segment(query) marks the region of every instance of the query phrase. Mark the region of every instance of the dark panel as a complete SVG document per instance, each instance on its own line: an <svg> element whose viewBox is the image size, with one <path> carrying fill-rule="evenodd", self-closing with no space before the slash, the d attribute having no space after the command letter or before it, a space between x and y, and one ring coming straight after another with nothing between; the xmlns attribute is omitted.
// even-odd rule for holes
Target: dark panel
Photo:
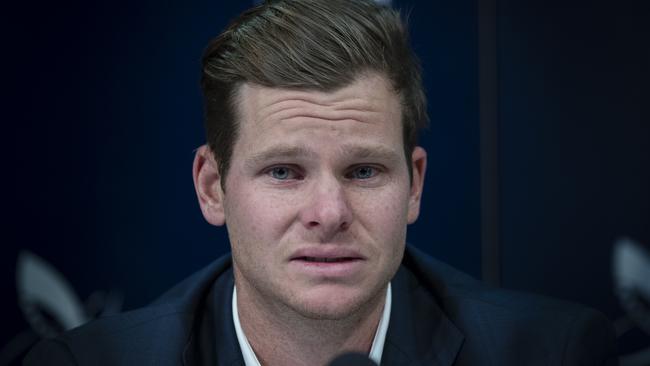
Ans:
<svg viewBox="0 0 650 366"><path fill-rule="evenodd" d="M479 75L480 142L481 206L481 263L482 279L493 286L500 286L501 266L499 226L500 215L499 206L499 133L498 108L499 96L498 92L497 23L497 4L495 0L487 0L478 2L478 29Z"/></svg>
<svg viewBox="0 0 650 366"><path fill-rule="evenodd" d="M639 7L634 8L622 3L598 5L594 3L553 5L539 1L528 2L502 1L500 5L499 40L500 105L501 116L501 228L503 251L503 284L507 287L530 290L580 302L599 308L611 317L620 315L612 289L610 260L613 241L620 236L628 236L650 245L650 114L648 101L650 97L650 49L647 42L650 36L650 12Z"/></svg>

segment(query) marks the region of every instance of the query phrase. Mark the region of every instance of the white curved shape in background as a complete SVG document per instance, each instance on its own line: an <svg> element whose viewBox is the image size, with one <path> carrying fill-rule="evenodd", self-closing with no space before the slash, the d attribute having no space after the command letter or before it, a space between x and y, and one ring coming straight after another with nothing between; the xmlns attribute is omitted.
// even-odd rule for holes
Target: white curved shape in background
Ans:
<svg viewBox="0 0 650 366"><path fill-rule="evenodd" d="M615 283L619 288L636 289L646 299L650 300L650 254L642 246L627 238L616 240L614 247L613 260L613 272Z"/></svg>
<svg viewBox="0 0 650 366"><path fill-rule="evenodd" d="M67 330L78 326L88 321L88 317L80 300L67 280L52 266L41 258L28 251L22 251L18 257L16 277L19 301L30 304L34 304L43 308L57 320Z"/></svg>

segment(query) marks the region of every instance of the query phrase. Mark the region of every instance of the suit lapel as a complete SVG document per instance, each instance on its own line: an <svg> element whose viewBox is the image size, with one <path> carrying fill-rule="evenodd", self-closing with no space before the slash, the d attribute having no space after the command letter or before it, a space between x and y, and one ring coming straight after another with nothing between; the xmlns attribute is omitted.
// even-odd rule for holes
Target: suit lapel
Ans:
<svg viewBox="0 0 650 366"><path fill-rule="evenodd" d="M185 366L243 366L244 364L232 319L232 296L234 281L231 268L219 276L207 296L205 301L197 310L192 335L184 351L183 358Z"/></svg>
<svg viewBox="0 0 650 366"><path fill-rule="evenodd" d="M393 290L391 317L381 364L386 366L399 365L425 365L448 366L453 364L460 349L464 339L462 334L447 317L437 303L430 291L422 286L414 275L402 265L392 282Z"/></svg>

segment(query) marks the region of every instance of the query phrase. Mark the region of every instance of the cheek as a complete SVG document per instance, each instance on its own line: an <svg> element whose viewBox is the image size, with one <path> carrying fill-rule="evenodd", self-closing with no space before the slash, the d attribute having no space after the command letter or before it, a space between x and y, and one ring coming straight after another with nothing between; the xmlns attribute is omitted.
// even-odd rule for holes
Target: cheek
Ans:
<svg viewBox="0 0 650 366"><path fill-rule="evenodd" d="M286 204L286 200L253 187L247 187L242 185L228 192L224 204L226 220L226 225L231 236L231 242L248 247L265 246L281 236L290 221L292 214Z"/></svg>
<svg viewBox="0 0 650 366"><path fill-rule="evenodd" d="M356 207L362 209L362 215L370 216L379 222L399 224L404 221L408 211L408 191L400 187L389 187L386 189L382 189L365 191L355 196L351 203Z"/></svg>
<svg viewBox="0 0 650 366"><path fill-rule="evenodd" d="M396 247L402 244L405 239L406 231L408 208L408 193L403 189L389 189L378 191L370 191L357 196L352 203L356 208L355 210L356 218L378 245L385 248L387 246Z"/></svg>

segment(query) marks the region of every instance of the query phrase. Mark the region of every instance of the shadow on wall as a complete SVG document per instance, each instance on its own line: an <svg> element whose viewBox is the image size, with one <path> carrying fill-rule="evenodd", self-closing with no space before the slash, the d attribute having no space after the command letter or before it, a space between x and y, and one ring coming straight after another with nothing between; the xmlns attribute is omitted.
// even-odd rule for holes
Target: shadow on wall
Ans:
<svg viewBox="0 0 650 366"><path fill-rule="evenodd" d="M18 364L29 348L42 338L54 337L62 332L79 326L95 318L118 313L122 310L123 296L118 292L110 292L96 291L83 303L70 284L55 267L36 255L28 251L23 251L17 258L16 283L19 305L30 327L14 337L10 342L0 348L0 366ZM612 257L615 291L626 314L614 322L619 342L632 330L640 330L650 337L650 253L639 244L630 239L624 238L615 243ZM619 356L621 366L650 366L650 347Z"/></svg>

